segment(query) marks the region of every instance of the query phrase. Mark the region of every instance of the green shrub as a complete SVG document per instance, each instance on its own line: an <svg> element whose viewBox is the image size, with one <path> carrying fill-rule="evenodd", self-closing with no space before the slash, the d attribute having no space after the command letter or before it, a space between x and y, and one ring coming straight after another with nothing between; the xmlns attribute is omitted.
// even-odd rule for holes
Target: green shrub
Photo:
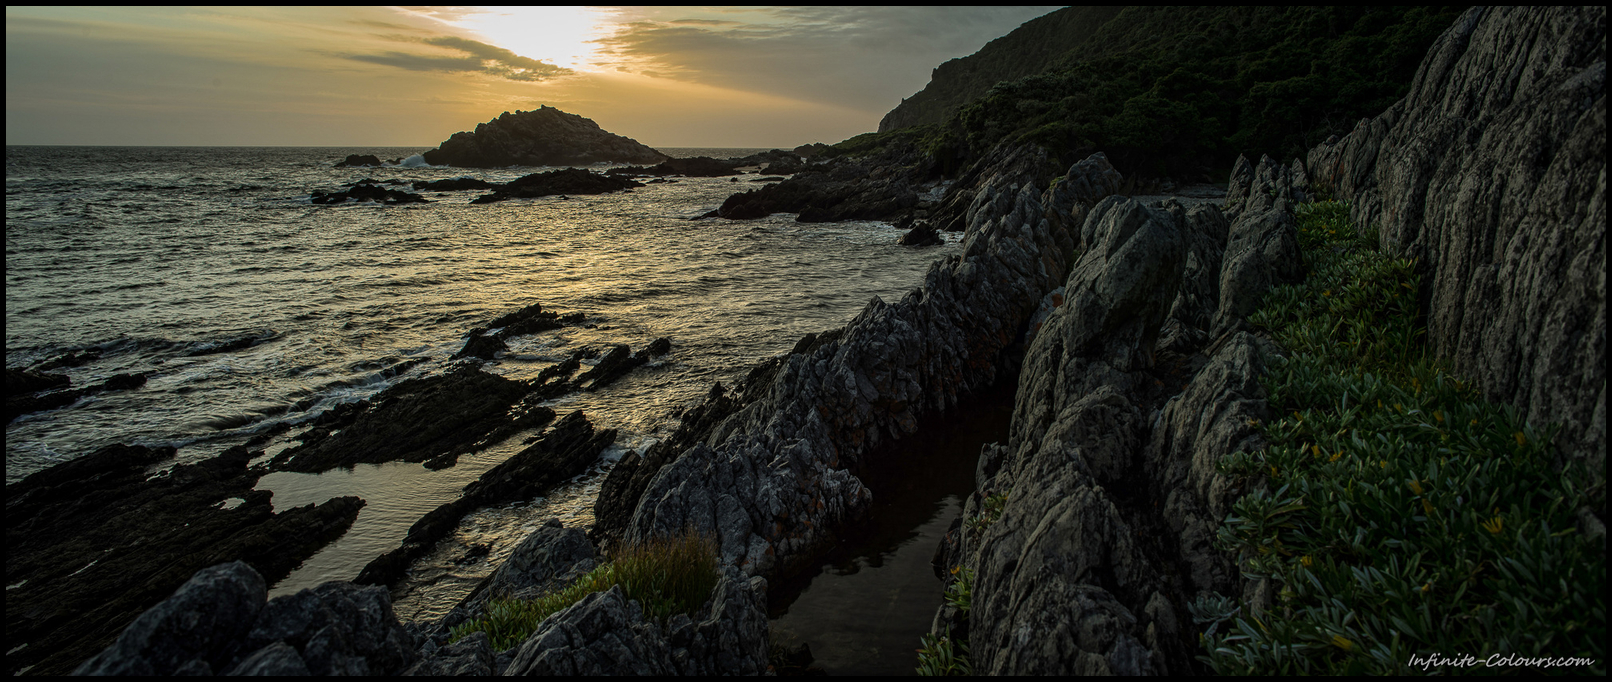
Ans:
<svg viewBox="0 0 1612 682"><path fill-rule="evenodd" d="M627 598L638 601L647 615L663 620L673 614L693 612L704 604L719 579L715 542L693 533L687 533L673 538L659 539L620 550L614 560L598 567L564 587L531 600L491 599L482 617L463 623L452 630L453 642L478 631L486 633L494 650L503 651L518 645L533 633L546 618L573 605L589 594L620 585Z"/></svg>
<svg viewBox="0 0 1612 682"><path fill-rule="evenodd" d="M951 572L959 578L947 586L943 599L958 610L963 618L967 619L971 606L971 589L974 576L972 569L957 567Z"/></svg>
<svg viewBox="0 0 1612 682"><path fill-rule="evenodd" d="M967 519L966 524L969 530L977 534L987 528L1000 518L1007 499L1005 494L988 495L984 500L980 512L977 516Z"/></svg>
<svg viewBox="0 0 1612 682"><path fill-rule="evenodd" d="M944 635L926 634L921 637L922 648L918 650L919 664L916 671L919 675L930 676L969 676L973 674L967 645L960 641L954 641L949 630Z"/></svg>
<svg viewBox="0 0 1612 682"><path fill-rule="evenodd" d="M1272 410L1283 416L1262 427L1271 445L1261 453L1237 453L1219 464L1228 476L1266 476L1270 492L1254 492L1238 501L1218 534L1222 548L1236 553L1247 577L1269 576L1279 586L1278 603L1261 618L1235 617L1225 604L1194 610L1207 621L1231 626L1205 633L1206 661L1219 673L1389 674L1407 672L1411 654L1591 657L1597 665L1573 670L1605 674L1605 552L1576 533L1575 513L1590 502L1581 464L1555 465L1550 429L1528 424L1513 408L1486 402L1472 386L1450 375L1422 345L1414 265L1376 253L1371 238L1357 236L1341 203L1300 207L1301 243L1314 270L1305 283L1273 289L1252 319L1288 351L1286 359L1274 359L1264 380ZM1439 672L1478 672L1481 666Z"/></svg>

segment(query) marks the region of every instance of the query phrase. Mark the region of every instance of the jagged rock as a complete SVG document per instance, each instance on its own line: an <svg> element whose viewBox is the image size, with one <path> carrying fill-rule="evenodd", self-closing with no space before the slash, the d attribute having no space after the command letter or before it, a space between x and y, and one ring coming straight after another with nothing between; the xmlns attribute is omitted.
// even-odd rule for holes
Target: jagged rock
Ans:
<svg viewBox="0 0 1612 682"><path fill-rule="evenodd" d="M1239 586L1233 562L1213 548L1214 532L1240 490L1214 472L1215 462L1235 449L1262 447L1256 425L1267 409L1259 379L1267 350L1248 333L1228 337L1178 398L1165 407L1171 368L1155 366L1153 349L1160 329L1167 321L1202 320L1215 307L1203 293L1221 274L1211 272L1223 219L1215 206L1186 209L1171 201L1152 209L1127 198L1109 198L1091 209L1082 230L1089 243L1065 284L1065 303L1052 312L1027 349L1009 443L982 448L975 493L965 504L964 518L979 516L986 496L1005 496L1000 516L981 531L952 534L938 553L941 562L958 562L975 573L968 636L976 672L991 674L1185 674L1194 668L1181 628L1187 599L1208 591L1231 593ZM937 613L936 628L947 624L946 613ZM1219 268L1247 267L1227 259Z"/></svg>
<svg viewBox="0 0 1612 682"><path fill-rule="evenodd" d="M478 197L470 203L483 204L515 198L535 198L554 195L581 194L585 195L600 194L643 186L642 183L612 175L598 174L581 168L570 168L527 175L496 188L493 193Z"/></svg>
<svg viewBox="0 0 1612 682"><path fill-rule="evenodd" d="M71 383L66 375L36 371L32 371L13 368L6 368L6 391L8 396L35 393L47 390L70 387Z"/></svg>
<svg viewBox="0 0 1612 682"><path fill-rule="evenodd" d="M926 171L914 157L917 151L902 149L877 158L838 159L829 164L803 167L793 176L781 182L730 196L714 214L727 219L753 219L780 212L798 213L797 222L832 222L846 220L879 220L892 219L915 208L918 203L917 179Z"/></svg>
<svg viewBox="0 0 1612 682"><path fill-rule="evenodd" d="M927 222L919 222L896 241L898 245L915 246L943 245L945 241L934 227Z"/></svg>
<svg viewBox="0 0 1612 682"><path fill-rule="evenodd" d="M692 447L669 456L638 498L601 496L599 505L634 509L623 534L630 541L680 532L686 527L715 536L723 561L758 576L790 571L832 542L837 529L862 514L871 495L849 470L862 455L884 440L915 431L918 415L946 410L965 394L1013 374L1017 361L1008 351L1021 337L1038 300L1060 281L1073 256L1072 226L1043 209L1045 176L980 173L981 191L1005 198L971 214L960 253L932 265L922 287L891 306L875 298L841 333L808 344L809 351L790 355L765 368L766 383ZM1045 153L1033 147L995 158L1002 169L1046 169ZM648 458L635 464L631 481L645 475ZM619 481L606 483L606 491L631 489Z"/></svg>
<svg viewBox="0 0 1612 682"><path fill-rule="evenodd" d="M512 420L506 413L527 393L528 387L523 383L479 371L474 365L466 365L442 375L406 380L387 389L370 401L304 435L301 444L281 452L269 463L274 470L317 472L340 466L400 460L418 463L448 454L467 453L527 426L519 416Z"/></svg>
<svg viewBox="0 0 1612 682"><path fill-rule="evenodd" d="M349 201L370 201L390 205L409 203L431 203L421 195L383 187L368 178L352 185L345 191L325 193L321 192L312 192L309 197L312 204L337 204Z"/></svg>
<svg viewBox="0 0 1612 682"><path fill-rule="evenodd" d="M1171 399L1153 429L1143 463L1155 500L1162 500L1162 516L1175 536L1175 550L1170 556L1179 557L1189 595L1214 592L1226 595L1235 594L1241 579L1232 558L1214 548L1215 536L1232 503L1247 491L1234 487L1232 482L1215 471L1223 457L1236 452L1259 452L1267 446L1257 424L1267 421L1271 414L1261 382L1268 359L1278 353L1273 345L1251 334L1242 332L1229 338L1178 396Z"/></svg>
<svg viewBox="0 0 1612 682"><path fill-rule="evenodd" d="M270 600L262 609L240 644L248 659L257 657L264 668L268 659L292 668L296 660L281 648L271 659L263 649L290 645L311 674L318 675L364 675L397 674L413 663L416 657L413 639L396 618L388 592L382 587L364 587L343 581L334 581Z"/></svg>
<svg viewBox="0 0 1612 682"><path fill-rule="evenodd" d="M736 159L721 160L709 157L694 157L669 159L657 165L648 167L635 167L611 169L608 173L612 175L630 174L659 176L678 175L690 177L715 177L736 175L740 173L735 169L742 164Z"/></svg>
<svg viewBox="0 0 1612 682"><path fill-rule="evenodd" d="M424 658L403 674L407 676L490 676L494 674L494 656L486 633L477 631L454 643L438 649L432 656Z"/></svg>
<svg viewBox="0 0 1612 682"><path fill-rule="evenodd" d="M431 549L438 540L454 530L463 515L483 506L519 500L528 500L545 493L554 486L581 473L598 458L600 452L614 442L616 430L596 431L581 411L574 411L563 418L533 444L512 456L466 486L458 499L440 506L413 524L399 548L377 558L365 566L355 581L360 584L391 585L402 577L413 560Z"/></svg>
<svg viewBox="0 0 1612 682"><path fill-rule="evenodd" d="M1053 197L1052 206L1068 207L1070 211L1082 211L1096 204L1105 197L1119 193L1123 182L1123 177L1111 164L1104 153L1097 152L1071 166L1063 177L1051 190ZM1076 224L1083 224L1085 217L1083 212L1067 216Z"/></svg>
<svg viewBox="0 0 1612 682"><path fill-rule="evenodd" d="M693 616L677 613L663 627L644 616L639 603L626 599L619 586L589 595L571 607L550 617L517 650L504 675L759 675L767 671L766 581L758 576L748 578L730 566L724 573L705 609Z"/></svg>
<svg viewBox="0 0 1612 682"><path fill-rule="evenodd" d="M481 606L490 598L533 598L548 590L561 586L593 569L598 563L599 558L595 549L581 530L564 528L556 520L528 535L512 552L510 556L465 600L464 605L472 615L479 613Z"/></svg>
<svg viewBox="0 0 1612 682"><path fill-rule="evenodd" d="M1245 189L1236 193L1242 196L1240 204L1234 205L1228 197L1228 213L1234 216L1225 241L1219 284L1219 303L1210 337L1217 338L1241 325L1247 316L1257 310L1265 292L1273 285L1298 283L1303 280L1305 269L1302 252L1298 245L1297 222L1293 212L1294 201L1304 195L1296 189L1298 178L1291 168L1276 163L1268 157L1263 157Z"/></svg>
<svg viewBox="0 0 1612 682"><path fill-rule="evenodd" d="M127 390L142 387L146 381L146 375L142 373L119 374L84 388L67 390L55 390L70 386L70 380L63 375L8 369L6 411L7 423L24 414L60 408L70 405L85 396L113 390Z"/></svg>
<svg viewBox="0 0 1612 682"><path fill-rule="evenodd" d="M354 167L381 166L382 162L376 155L360 155L354 154L348 156L342 161L335 164L334 167Z"/></svg>
<svg viewBox="0 0 1612 682"><path fill-rule="evenodd" d="M792 151L797 155L804 158L809 158L817 155L832 147L823 143L809 143L809 144L798 146Z"/></svg>
<svg viewBox="0 0 1612 682"><path fill-rule="evenodd" d="M1187 247L1182 283L1164 326L1158 346L1159 351L1185 356L1198 351L1210 341L1216 312L1220 309L1222 268L1230 228L1220 210L1212 206L1198 205L1188 208L1173 200L1167 200L1160 205L1164 210L1181 215Z"/></svg>
<svg viewBox="0 0 1612 682"><path fill-rule="evenodd" d="M170 597L140 615L111 646L79 667L75 675L211 675L227 672L233 675L350 675L397 674L414 661L413 640L397 620L385 589L360 587L344 582L332 582L266 602L265 580L247 564L239 561L200 570Z"/></svg>
<svg viewBox="0 0 1612 682"><path fill-rule="evenodd" d="M424 161L429 164L487 168L517 165L530 166L552 166L585 165L604 162L614 163L653 164L668 160L666 156L631 139L606 132L591 120L543 105L537 110L504 114L488 123L479 124L474 132L458 132L437 148L423 153Z"/></svg>
<svg viewBox="0 0 1612 682"><path fill-rule="evenodd" d="M262 576L245 563L237 561L198 571L170 597L143 613L121 633L114 644L79 667L74 675L172 675L183 671L195 674L211 674L222 671L265 603L266 589Z"/></svg>
<svg viewBox="0 0 1612 682"><path fill-rule="evenodd" d="M236 447L211 460L172 467L166 474L147 479L146 467L172 457L175 449L110 446L89 455L34 474L7 488L7 575L12 584L7 593L8 634L30 645L6 657L12 673L27 665L44 674L64 674L114 640L125 626L186 582L197 570L223 561L242 560L273 580L279 579L347 529L365 503L357 497L343 497L274 514L268 491L253 490L258 477L246 467L255 454ZM228 497L244 500L232 509L219 508Z"/></svg>
<svg viewBox="0 0 1612 682"><path fill-rule="evenodd" d="M1422 277L1421 304L1427 315L1427 342L1458 373L1475 379L1489 399L1513 406L1533 424L1561 423L1555 443L1563 453L1584 459L1593 481L1605 481L1605 324L1606 9L1602 6L1540 8L1478 8L1469 9L1429 50L1405 98L1377 117L1364 120L1344 139L1311 150L1307 168L1317 183L1350 203L1356 226L1378 230L1385 251L1415 260Z"/></svg>

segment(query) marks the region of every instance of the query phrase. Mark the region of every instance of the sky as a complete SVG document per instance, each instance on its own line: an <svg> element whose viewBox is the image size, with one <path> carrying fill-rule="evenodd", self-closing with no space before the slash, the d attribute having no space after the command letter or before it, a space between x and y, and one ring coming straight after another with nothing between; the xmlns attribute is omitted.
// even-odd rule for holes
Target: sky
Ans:
<svg viewBox="0 0 1612 682"><path fill-rule="evenodd" d="M783 147L841 140L876 129L881 116L926 85L934 66L968 53L1057 7L561 7L143 8L6 7L6 144L318 146L436 146L453 134L511 111L551 106L592 119L604 129L655 147Z"/></svg>

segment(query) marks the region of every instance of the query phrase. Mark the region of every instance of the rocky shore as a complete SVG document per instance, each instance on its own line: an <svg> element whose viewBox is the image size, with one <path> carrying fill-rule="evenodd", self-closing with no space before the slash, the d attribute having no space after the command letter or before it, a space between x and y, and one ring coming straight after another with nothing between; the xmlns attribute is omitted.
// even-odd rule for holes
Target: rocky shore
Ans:
<svg viewBox="0 0 1612 682"><path fill-rule="evenodd" d="M1579 510L1580 535L1604 540L1605 262L1605 8L1473 9L1434 45L1405 100L1299 160L1237 159L1223 205L1115 197L1123 180L1101 152L1060 169L1036 146L1003 144L921 207L916 198L928 172L921 163L841 161L729 199L717 214L734 219L785 210L824 219L905 216L964 233L961 253L933 263L922 285L892 304L876 298L842 328L804 337L790 353L762 363L732 390L719 385L685 413L675 435L618 463L602 485L591 539L578 529L543 527L443 621L399 625L384 589L337 582L265 602L263 568L238 562L202 569L167 600L145 612L80 673L755 674L767 671L766 588L819 555L866 513L873 493L857 475L878 446L915 432L921 417L945 416L966 395L1009 381L1017 386L1010 436L980 450L973 492L936 555L940 575L972 582L971 610L939 605L932 632L966 642L975 672L989 674L1200 674L1200 630L1188 605L1210 595L1235 596L1250 620L1280 605L1271 579L1247 574L1214 541L1235 500L1267 484L1217 472L1222 457L1265 447L1259 425L1271 417L1261 376L1285 352L1246 323L1270 288L1305 277L1294 209L1314 187L1352 200L1357 224L1380 235L1384 250L1418 259L1431 349L1538 423L1563 422L1555 441L1561 453L1593 463L1601 506ZM517 647L495 652L483 635L449 642L448 629L483 613L492 597L533 596L601 564L610 548L689 531L714 538L724 569L710 599L695 612L657 621L617 588L594 593L546 620ZM544 437L415 526L397 557L371 565L369 582L386 583L470 505L536 492L608 439L572 412ZM8 504L47 524L69 516L48 505L65 480L129 484L160 452L105 456L8 488ZM238 488L244 451L171 479L218 481L197 503ZM549 381L506 391L496 381L471 393L494 396L500 415ZM485 329L473 333L462 355L482 358L502 340ZM613 368L655 351L610 350ZM565 383L571 391L605 379L586 375ZM31 616L65 630L66 614ZM453 427L491 439L499 428ZM285 456L284 467L317 448ZM514 419L541 419L535 407Z"/></svg>

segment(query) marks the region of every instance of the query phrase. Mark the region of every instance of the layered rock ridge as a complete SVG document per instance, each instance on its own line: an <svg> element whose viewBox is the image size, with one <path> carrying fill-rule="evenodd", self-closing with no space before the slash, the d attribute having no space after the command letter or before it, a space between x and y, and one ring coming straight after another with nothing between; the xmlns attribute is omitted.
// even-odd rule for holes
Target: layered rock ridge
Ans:
<svg viewBox="0 0 1612 682"><path fill-rule="evenodd" d="M1535 424L1561 423L1555 443L1563 453L1584 459L1594 481L1605 481L1606 230L1606 8L1597 7L1475 8L1466 12L1429 50L1406 97L1376 118L1362 120L1352 133L1314 148L1306 161L1318 184L1351 203L1355 224L1378 231L1384 251L1415 259L1422 274L1422 308L1428 312L1427 338L1431 351L1449 360L1455 373L1475 378L1491 401L1511 405Z"/></svg>
<svg viewBox="0 0 1612 682"><path fill-rule="evenodd" d="M1045 151L1029 146L999 153L973 186L962 218L968 226L961 254L934 263L921 286L893 305L874 298L844 329L803 340L794 352L763 368L749 382L741 405L718 390L698 411L721 413L687 450L621 463L606 482L598 516L605 527L609 518L626 518L618 532L631 542L691 529L717 537L723 560L752 575L777 576L806 563L834 539L836 530L866 511L872 494L853 473L859 459L881 442L915 431L919 415L943 412L965 394L1013 375L1018 357L1010 350L1019 342L1038 302L1062 280L1075 252L1075 224L1093 202L1117 187L1103 180L1064 182L1045 192L1040 188L1048 178L1023 171L1045 165ZM1113 171L1101 155L1071 172Z"/></svg>
<svg viewBox="0 0 1612 682"><path fill-rule="evenodd" d="M1280 188L1293 185L1293 168L1265 160L1236 192L1266 199L1237 207L1229 227L1219 206L1203 205L1188 209L1171 200L1150 207L1128 198L1110 197L1093 208L1080 229L1082 249L1063 289L1064 304L1050 314L1026 350L1009 442L982 448L974 492L937 557L943 574L972 577L972 607L967 617L948 606L938 612L934 629L968 641L976 672L991 674L1191 674L1195 644L1186 604L1203 593L1232 594L1242 588L1234 562L1211 545L1215 530L1240 492L1214 470L1224 454L1263 447L1256 425L1267 409L1258 378L1273 347L1242 329L1244 318L1271 285L1302 277L1302 270L1282 262L1285 243L1297 244L1291 203Z"/></svg>
<svg viewBox="0 0 1612 682"><path fill-rule="evenodd" d="M604 162L613 163L654 164L666 161L669 157L631 139L603 131L593 120L543 105L537 110L504 114L491 121L478 125L475 131L456 133L438 147L422 154L428 164L486 168L513 166L558 166L585 165Z"/></svg>

